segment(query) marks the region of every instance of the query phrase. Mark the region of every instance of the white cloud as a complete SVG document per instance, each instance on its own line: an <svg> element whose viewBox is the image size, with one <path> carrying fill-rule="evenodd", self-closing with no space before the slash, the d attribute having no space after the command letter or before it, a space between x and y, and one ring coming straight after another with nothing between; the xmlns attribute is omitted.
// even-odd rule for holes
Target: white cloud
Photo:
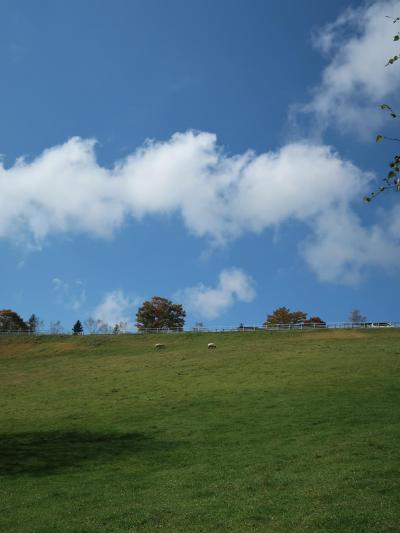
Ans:
<svg viewBox="0 0 400 533"><path fill-rule="evenodd" d="M127 323L131 327L134 321L133 308L138 305L139 300L135 298L131 298L125 295L122 290L119 289L106 293L102 301L95 309L93 313L93 317L111 326L121 322Z"/></svg>
<svg viewBox="0 0 400 533"><path fill-rule="evenodd" d="M182 290L177 294L177 298L183 300L185 308L198 315L205 318L212 319L216 318L222 314L237 301L240 302L249 302L253 300L256 295L251 278L241 270L233 267L232 269L224 270L220 273L218 284L215 288L209 287L202 284Z"/></svg>
<svg viewBox="0 0 400 533"><path fill-rule="evenodd" d="M139 219L145 215L179 213L189 231L200 236L209 236L218 241L237 236L248 229L257 231L291 218L304 220L361 191L369 177L349 162L344 161L327 146L310 144L305 142L287 145L277 152L268 152L257 156L252 152L235 155L226 155L217 144L215 135L208 133L188 132L175 135L165 143L149 143L110 169L102 168L96 161L93 141L74 138L45 152L31 163L19 161L11 168L0 167L0 237L10 237L18 233L27 235L39 243L49 235L62 232L82 232L109 238L129 215Z"/></svg>
<svg viewBox="0 0 400 533"><path fill-rule="evenodd" d="M32 237L36 243L40 243L48 234L63 232L84 232L99 236L109 236L122 221L123 207L116 196L116 185L111 172L99 166L95 160L94 141L74 138L64 144L48 149L30 163L21 158L9 169L0 166L0 236L13 236L21 234Z"/></svg>
<svg viewBox="0 0 400 533"><path fill-rule="evenodd" d="M347 208L336 210L330 210L322 214L317 218L315 228L316 234L301 246L304 256L321 281L336 282L352 285L359 283L362 279L364 267L397 268L400 261L400 235L395 233L396 229L390 230L391 226L398 229L400 217L400 209L396 208L387 214L387 219L370 226L363 226L357 216Z"/></svg>
<svg viewBox="0 0 400 533"><path fill-rule="evenodd" d="M356 131L361 135L371 137L381 121L388 119L377 107L382 103L391 103L395 105L398 100L397 96L400 83L400 69L397 65L385 67L387 60L399 51L399 46L393 42L393 35L399 31L399 27L391 23L387 16L397 17L400 12L400 0L386 0L372 3L367 3L356 9L350 8L344 11L335 22L320 29L315 35L314 42L317 48L330 58L330 62L323 71L320 84L314 89L312 101L296 109L307 113L311 113L320 129L332 124L342 130Z"/></svg>
<svg viewBox="0 0 400 533"><path fill-rule="evenodd" d="M86 300L86 292L84 284L81 280L75 280L72 284L65 282L59 278L55 277L52 281L53 290L57 296L58 303L63 305L73 310L78 310L85 304Z"/></svg>
<svg viewBox="0 0 400 533"><path fill-rule="evenodd" d="M189 231L198 236L209 237L217 244L235 238L248 231L257 232L291 221L304 222L307 240L304 257L323 280L327 279L321 255L316 252L324 239L337 243L340 237L332 238L336 226L325 223L327 219L333 220L351 211L354 200L359 202L372 177L341 157L329 146L307 142L291 143L274 152L266 152L258 155L250 151L237 155L228 154L217 144L215 134L190 131L175 135L167 142L149 142L110 169L100 166L96 160L93 141L76 138L46 151L32 162L19 161L9 169L0 166L0 237L11 238L17 233L38 243L57 233L81 232L103 237L111 237L129 215L137 219L154 214L179 214ZM344 272L361 272L366 266L377 265L371 255L360 252L356 259L354 253L338 267L331 266L329 280L343 281ZM391 234L385 237L390 256L396 253L399 237ZM364 228L364 239L372 240L371 229ZM75 305L79 308L79 298Z"/></svg>
<svg viewBox="0 0 400 533"><path fill-rule="evenodd" d="M166 142L149 142L110 168L99 165L95 153L95 141L77 137L45 151L32 161L20 159L8 169L0 163L0 238L10 238L32 249L39 247L51 236L63 233L82 233L110 239L129 217L139 220L145 216L175 214L181 217L188 231L197 236L210 238L214 243L223 243L249 232L260 232L291 221L303 223L305 240L299 245L305 259L321 280L357 284L367 267L393 267L399 258L400 236L393 228L399 227L400 209L390 212L391 228L383 220L369 225L362 224L353 207L368 190L373 176L340 157L332 148L320 142L300 141L287 144L277 151L259 154L249 151L236 155L228 154L217 143L216 136L210 133L189 131L175 134ZM318 122L321 129L333 124L341 129L363 132L370 137L383 114L373 108L384 101L395 102L400 82L400 66L385 67L386 59L394 54L397 46L391 38L400 28L385 17L400 15L400 0L385 0L345 10L336 21L321 29L314 37L315 45L330 59L310 102L300 108ZM125 296L116 290L100 309L104 315L111 309L109 321L114 322L119 307L124 308ZM73 289L60 281L57 291L65 297ZM71 305L78 309L86 299L84 292Z"/></svg>

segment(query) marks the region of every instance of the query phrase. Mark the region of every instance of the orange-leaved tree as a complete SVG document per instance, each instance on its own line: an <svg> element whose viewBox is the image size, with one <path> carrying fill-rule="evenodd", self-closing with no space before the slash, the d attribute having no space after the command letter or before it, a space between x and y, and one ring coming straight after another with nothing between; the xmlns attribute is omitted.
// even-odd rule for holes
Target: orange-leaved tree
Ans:
<svg viewBox="0 0 400 533"><path fill-rule="evenodd" d="M307 313L300 311L291 311L286 307L281 307L274 310L273 313L268 315L266 321L264 322L264 326L283 324L296 324L303 323L306 319Z"/></svg>
<svg viewBox="0 0 400 533"><path fill-rule="evenodd" d="M27 331L28 327L21 317L15 312L9 309L0 310L0 332L14 332Z"/></svg>
<svg viewBox="0 0 400 533"><path fill-rule="evenodd" d="M305 320L304 320L303 324L306 326L315 327L326 327L326 322L321 319L321 318L317 316L313 316L309 318Z"/></svg>

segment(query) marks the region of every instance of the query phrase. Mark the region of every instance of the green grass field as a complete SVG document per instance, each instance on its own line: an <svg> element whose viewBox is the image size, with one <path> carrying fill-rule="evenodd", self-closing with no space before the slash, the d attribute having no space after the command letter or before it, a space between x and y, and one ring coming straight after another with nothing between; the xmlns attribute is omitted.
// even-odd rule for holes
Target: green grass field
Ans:
<svg viewBox="0 0 400 533"><path fill-rule="evenodd" d="M160 335L143 336L0 338L0 425L0 532L6 532L217 531L270 531L383 532L400 530L400 332L395 330L377 331L339 331ZM154 342L167 342L165 351L154 352ZM207 351L207 342L215 341L218 350Z"/></svg>

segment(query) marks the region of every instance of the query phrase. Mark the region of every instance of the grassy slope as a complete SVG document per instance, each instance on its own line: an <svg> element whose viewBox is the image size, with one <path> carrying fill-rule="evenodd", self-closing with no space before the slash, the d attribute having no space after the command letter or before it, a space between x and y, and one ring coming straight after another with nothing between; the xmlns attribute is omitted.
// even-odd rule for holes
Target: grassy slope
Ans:
<svg viewBox="0 0 400 533"><path fill-rule="evenodd" d="M136 336L65 338L0 339L0 532L173 531L287 531L377 532L400 531L399 449L400 363L400 331L383 331L204 334L188 334L164 337ZM155 352L152 345L160 339L168 345L164 352ZM217 351L207 352L206 343L217 342Z"/></svg>

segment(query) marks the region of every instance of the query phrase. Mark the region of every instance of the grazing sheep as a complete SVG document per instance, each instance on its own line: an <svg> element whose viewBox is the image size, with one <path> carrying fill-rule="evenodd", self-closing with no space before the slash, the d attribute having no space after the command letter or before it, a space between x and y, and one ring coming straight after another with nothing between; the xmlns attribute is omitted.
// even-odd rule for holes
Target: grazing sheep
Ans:
<svg viewBox="0 0 400 533"><path fill-rule="evenodd" d="M154 347L157 351L159 349L163 349L165 348L165 344L160 343L156 343L154 346Z"/></svg>
<svg viewBox="0 0 400 533"><path fill-rule="evenodd" d="M216 344L214 343L208 343L208 349L216 349Z"/></svg>

